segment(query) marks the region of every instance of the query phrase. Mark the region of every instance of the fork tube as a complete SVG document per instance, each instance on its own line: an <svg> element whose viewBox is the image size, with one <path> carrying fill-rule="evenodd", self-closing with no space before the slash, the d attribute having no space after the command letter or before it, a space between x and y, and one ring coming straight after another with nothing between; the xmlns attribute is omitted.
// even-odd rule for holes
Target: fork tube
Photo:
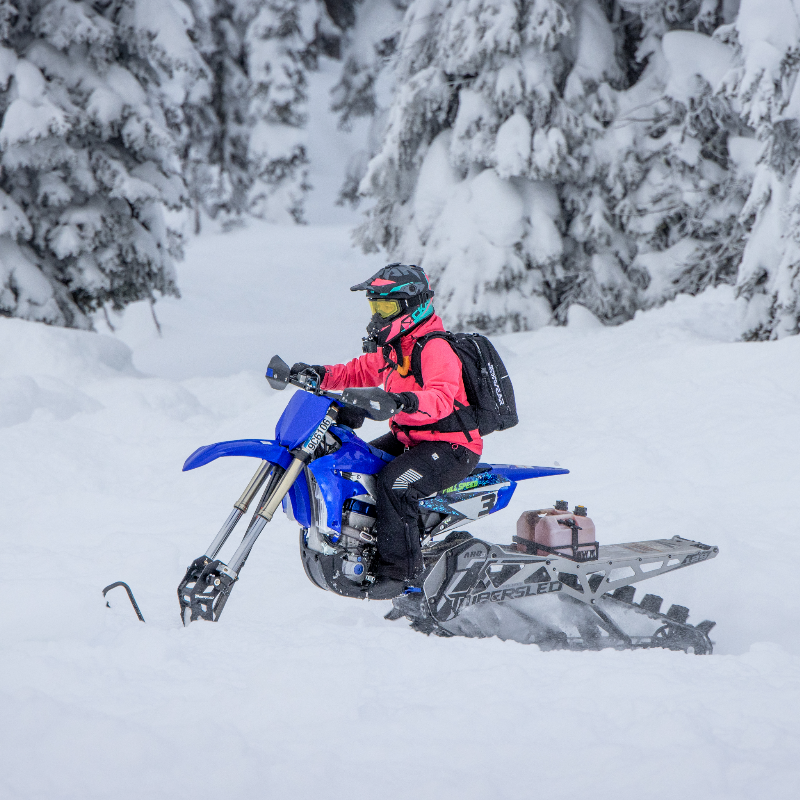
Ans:
<svg viewBox="0 0 800 800"><path fill-rule="evenodd" d="M214 559L237 524L243 513L240 509L234 508L204 555L210 559Z"/></svg>
<svg viewBox="0 0 800 800"><path fill-rule="evenodd" d="M295 481L305 465L305 461L300 458L295 458L290 465L272 494L264 506L259 512L230 561L227 569L230 576L235 577L248 555L258 537L265 526L272 518L277 508Z"/></svg>
<svg viewBox="0 0 800 800"><path fill-rule="evenodd" d="M335 403L331 403L324 417L314 431L300 448L291 452L296 454L280 481L247 530L239 547L234 554L228 567L222 567L221 571L231 578L235 580L251 549L266 524L270 522L276 510L304 467L312 458L317 447L332 424L337 420L338 408Z"/></svg>
<svg viewBox="0 0 800 800"><path fill-rule="evenodd" d="M234 506L232 511L206 552L204 556L214 559L242 516L247 510L254 497L264 482L272 466L268 461L262 461L255 474Z"/></svg>
<svg viewBox="0 0 800 800"><path fill-rule="evenodd" d="M285 469L279 466L275 466L264 488L263 493L256 507L252 518L248 527L255 522L259 512L264 506L268 500L277 485L283 477L286 471Z"/></svg>
<svg viewBox="0 0 800 800"><path fill-rule="evenodd" d="M277 485L285 473L285 469L279 466L275 466L268 478L264 487L262 496L256 506L252 516L246 528L245 535L250 530L259 518L259 512L265 505Z"/></svg>
<svg viewBox="0 0 800 800"><path fill-rule="evenodd" d="M240 570L247 558L259 535L267 523L266 519L259 515L249 528L238 548L232 557L227 567L221 567L221 571L230 577L236 579Z"/></svg>
<svg viewBox="0 0 800 800"><path fill-rule="evenodd" d="M245 513L247 509L266 478L273 465L267 461L262 461L255 474L237 502L233 506Z"/></svg>
<svg viewBox="0 0 800 800"><path fill-rule="evenodd" d="M295 457L274 492L265 505L258 513L260 517L264 518L265 522L270 522L276 510L304 467L307 459Z"/></svg>

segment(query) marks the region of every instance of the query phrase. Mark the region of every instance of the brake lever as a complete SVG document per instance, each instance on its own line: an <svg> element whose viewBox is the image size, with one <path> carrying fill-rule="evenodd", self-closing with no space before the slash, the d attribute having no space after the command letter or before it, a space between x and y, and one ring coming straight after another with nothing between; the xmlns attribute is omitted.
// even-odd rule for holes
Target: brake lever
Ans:
<svg viewBox="0 0 800 800"><path fill-rule="evenodd" d="M316 394L321 391L310 376L301 375L296 378L289 377L289 382L296 386L305 390Z"/></svg>

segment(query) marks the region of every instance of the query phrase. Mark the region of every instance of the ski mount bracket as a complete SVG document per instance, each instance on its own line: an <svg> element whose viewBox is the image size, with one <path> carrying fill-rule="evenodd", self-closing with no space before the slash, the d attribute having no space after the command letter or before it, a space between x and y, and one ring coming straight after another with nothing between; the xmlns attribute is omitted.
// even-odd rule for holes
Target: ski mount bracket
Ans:
<svg viewBox="0 0 800 800"><path fill-rule="evenodd" d="M217 621L229 597L233 586L237 578L222 561L204 556L199 557L192 562L178 588L177 592L184 626L198 619Z"/></svg>

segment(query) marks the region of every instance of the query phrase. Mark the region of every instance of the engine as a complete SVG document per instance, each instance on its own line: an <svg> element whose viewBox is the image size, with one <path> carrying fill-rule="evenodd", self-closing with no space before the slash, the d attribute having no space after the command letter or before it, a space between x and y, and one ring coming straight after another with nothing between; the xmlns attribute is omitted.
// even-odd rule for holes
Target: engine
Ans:
<svg viewBox="0 0 800 800"><path fill-rule="evenodd" d="M303 530L303 542L305 547L321 555L332 557L335 572L355 583L361 583L366 580L370 563L375 553L376 538L374 533L377 511L373 498L369 494L360 495L346 499L343 504L341 519L341 533L328 528L324 502L315 481L312 485L317 525Z"/></svg>

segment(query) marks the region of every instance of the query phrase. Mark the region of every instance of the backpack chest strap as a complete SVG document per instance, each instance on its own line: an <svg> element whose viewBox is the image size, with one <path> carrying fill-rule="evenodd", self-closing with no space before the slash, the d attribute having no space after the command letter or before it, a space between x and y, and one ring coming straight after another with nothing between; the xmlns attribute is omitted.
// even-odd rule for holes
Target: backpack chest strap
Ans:
<svg viewBox="0 0 800 800"><path fill-rule="evenodd" d="M398 428L407 434L412 430L431 431L445 433L462 432L470 443L474 440L469 431L479 429L477 415L472 407L454 399L454 411L446 417L431 423L415 426L406 426L394 423ZM420 387L424 386L421 361L423 349L428 342L437 338L447 340L447 334L443 331L435 331L418 338L413 346L410 362L410 371L416 382ZM448 341L448 345L456 356L459 357ZM463 379L463 363L462 365L462 381Z"/></svg>
<svg viewBox="0 0 800 800"><path fill-rule="evenodd" d="M421 387L424 385L421 362L423 349L426 344L433 339L438 338L443 339L447 342L447 336L445 332L434 331L418 338L413 346L410 361L410 371L416 382Z"/></svg>

